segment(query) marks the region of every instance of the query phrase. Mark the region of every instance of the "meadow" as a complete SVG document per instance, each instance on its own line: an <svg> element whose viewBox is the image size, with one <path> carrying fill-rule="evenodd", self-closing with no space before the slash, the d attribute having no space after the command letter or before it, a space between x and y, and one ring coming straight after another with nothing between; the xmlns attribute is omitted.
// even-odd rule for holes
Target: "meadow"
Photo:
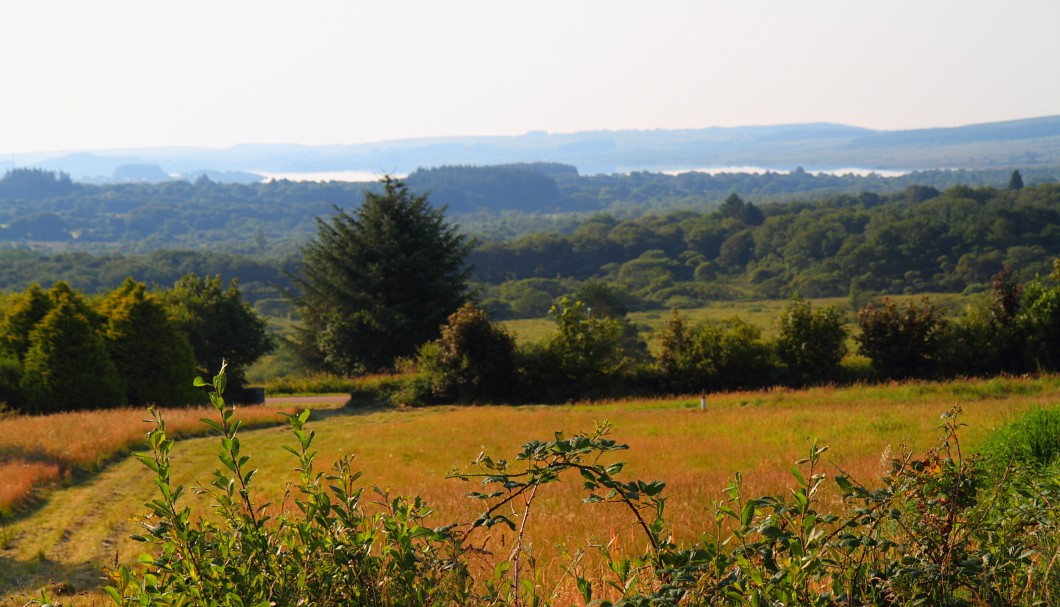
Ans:
<svg viewBox="0 0 1060 607"><path fill-rule="evenodd" d="M623 477L666 481L667 523L679 542L693 540L715 523L710 509L736 471L742 472L747 495L773 494L791 486L791 464L806 453L812 441L831 447L824 458L830 476L841 470L870 485L881 476L888 459L908 449L919 453L936 444L940 415L958 403L964 408L962 442L972 447L992 430L1023 411L1060 403L1060 376L924 383L920 382L798 390L783 389L710 395L704 412L698 397L582 403L559 406L329 409L314 412L308 426L317 432L318 465L352 452L364 483L393 493L422 495L433 508L432 524L472 520L478 510L464 495L477 485L444 478L447 470L463 468L481 452L510 459L528 439L550 440L555 432L589 431L603 419L614 424L613 438L630 446L612 458L627 463ZM89 593L79 599L84 604L105 604L96 592L104 565L134 561L142 548L128 539L153 492L152 477L135 459L121 457L140 437L105 443L94 460L91 446L74 447L77 438L111 426L127 426L142 434L141 411L110 411L54 420L52 425L68 427L64 436L21 424L47 424L50 418L9 418L0 429L0 453L49 444L50 453L78 452L79 467L96 473L61 483L40 497L29 512L0 525L0 596L2 605L23 605L38 587L49 585L68 594ZM643 543L627 514L608 505L583 505L580 481L571 478L543 489L526 533L534 548L538 583L562 586L568 557L587 545L608 546L611 551L640 551ZM243 431L243 451L260 471L254 480L261 497L282 507L284 483L293 479L293 458L280 447L295 442L281 427ZM217 464L218 442L214 437L182 439L174 448L175 482L206 486ZM495 529L480 533L476 541L501 559L510 551L512 535ZM208 497L190 492L184 498L195 507L205 507ZM177 412L166 412L171 429L177 425ZM189 412L188 418L202 417L202 412ZM837 500L833 491L823 499Z"/></svg>
<svg viewBox="0 0 1060 607"><path fill-rule="evenodd" d="M679 310L680 314L691 324L707 321L721 321L738 318L760 329L767 340L775 337L781 313L790 305L790 300L754 300L750 301L718 301L702 307ZM629 312L627 317L653 352L657 351L657 336L672 316L672 310L656 309ZM529 318L502 321L501 324L514 334L518 342L525 344L543 342L555 329L555 322L550 318ZM856 333L856 312L849 297L806 298L816 308L831 306L842 313L849 336ZM947 311L949 317L956 317L964 306L972 301L971 297L948 293L926 294L933 303ZM919 299L925 295L897 295L889 298L901 302ZM853 352L856 346L852 338L848 342L848 348ZM859 301L857 305L862 306L867 302Z"/></svg>
<svg viewBox="0 0 1060 607"><path fill-rule="evenodd" d="M42 416L11 416L0 418L0 522L18 513L19 507L27 508L32 500L34 489L61 481L71 482L96 472L108 463L146 445L143 438L150 427L144 410L126 408L109 410L68 412ZM164 413L177 437L205 434L206 429L199 420L213 411L203 407L166 409ZM246 428L279 424L275 408L248 407L240 409L239 418Z"/></svg>

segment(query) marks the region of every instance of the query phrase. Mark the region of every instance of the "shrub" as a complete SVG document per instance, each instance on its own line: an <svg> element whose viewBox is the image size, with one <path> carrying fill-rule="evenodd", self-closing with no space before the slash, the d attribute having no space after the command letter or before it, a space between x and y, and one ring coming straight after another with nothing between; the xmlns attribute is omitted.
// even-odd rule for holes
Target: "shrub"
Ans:
<svg viewBox="0 0 1060 607"><path fill-rule="evenodd" d="M437 399L453 402L469 403L502 401L511 396L517 380L514 358L515 344L511 335L502 327L491 322L485 310L467 302L449 317L441 332L436 349L422 349L418 359L425 368L420 367L431 379L432 392Z"/></svg>
<svg viewBox="0 0 1060 607"><path fill-rule="evenodd" d="M657 359L657 366L664 386L671 391L694 392L757 387L771 383L773 378L772 349L761 339L761 330L737 318L719 322L707 321L690 328L676 310L662 333L660 354Z"/></svg>
<svg viewBox="0 0 1060 607"><path fill-rule="evenodd" d="M846 334L840 313L832 306L814 310L810 302L795 298L780 316L778 323L778 335L776 339L776 350L778 358L786 367L790 378L796 383L801 384L822 382L836 379L839 375L840 363L846 353Z"/></svg>
<svg viewBox="0 0 1060 607"><path fill-rule="evenodd" d="M296 457L299 479L277 509L254 501L251 488L255 471L248 466L251 457L242 453L232 410L226 406L222 396L227 383L224 365L212 383L209 398L220 420L203 420L221 435L221 468L215 472L210 491L220 522L210 522L179 503L185 487L171 484L171 439L167 436L164 420L154 411L155 428L147 435L153 453L136 455L155 474L160 496L147 504L152 517L145 522L146 535L133 537L155 548L155 554L141 557L138 572L123 566L114 571L108 593L118 605L211 605L222 606L315 605L322 606L371 605L386 606L453 605L469 603L469 574L456 536L450 528L429 529L422 524L429 511L420 498L393 497L375 488L383 509L372 515L363 510L364 489L355 486L359 475L351 470L349 456L337 461L331 474L314 471L313 432L304 428L310 412L286 416L298 446L285 448Z"/></svg>
<svg viewBox="0 0 1060 607"><path fill-rule="evenodd" d="M563 296L552 308L550 313L557 325L557 331L544 344L539 360L543 365L546 377L557 383L568 397L590 397L613 393L633 366L634 359L623 345L625 338L623 323L618 319L592 313L582 302Z"/></svg>
<svg viewBox="0 0 1060 607"><path fill-rule="evenodd" d="M1049 287L1043 280L1036 280L1025 285L1019 311L1016 316L1015 323L1024 339L1023 344L1024 364L1029 371L1053 371L1060 370L1060 286Z"/></svg>
<svg viewBox="0 0 1060 607"><path fill-rule="evenodd" d="M885 297L881 306L876 306L870 303L858 313L858 323L862 333L855 338L859 345L859 352L871 359L874 369L884 377L893 378L922 377L934 372L937 358L940 333L945 325L942 311L925 298L918 304L910 300L900 311L898 304Z"/></svg>
<svg viewBox="0 0 1060 607"><path fill-rule="evenodd" d="M1023 414L1011 422L997 429L986 438L980 448L984 458L996 468L1002 468L1014 463L1023 466L1029 466L1039 470L1054 464L1060 455L1060 409L1036 409Z"/></svg>

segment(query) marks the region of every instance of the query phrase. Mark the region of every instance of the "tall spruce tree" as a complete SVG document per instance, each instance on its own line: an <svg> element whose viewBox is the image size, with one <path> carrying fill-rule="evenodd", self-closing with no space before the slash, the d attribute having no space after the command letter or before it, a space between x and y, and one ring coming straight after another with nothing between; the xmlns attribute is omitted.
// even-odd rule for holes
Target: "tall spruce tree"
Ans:
<svg viewBox="0 0 1060 607"><path fill-rule="evenodd" d="M117 406L124 403L124 387L102 339L73 297L61 292L56 295L54 306L30 333L29 346L23 363L22 390L32 411L47 412Z"/></svg>
<svg viewBox="0 0 1060 607"><path fill-rule="evenodd" d="M464 261L470 245L445 218L443 209L432 208L425 195L412 195L403 182L386 176L382 194L366 192L362 206L350 213L336 207L336 215L328 221L318 219L318 234L302 249L303 261L300 272L291 277L297 291L291 296L303 319L298 341L304 360L312 366L349 375L390 368L397 357L413 355L419 345L438 337L441 324L467 300L469 270Z"/></svg>
<svg viewBox="0 0 1060 607"><path fill-rule="evenodd" d="M144 285L127 278L124 284L101 301L101 311L107 319L103 334L110 355L124 384L128 404L139 406L154 404L170 406L182 406L194 402L198 395L191 385L196 373L194 353L188 339L175 322L168 317L162 304L146 293Z"/></svg>

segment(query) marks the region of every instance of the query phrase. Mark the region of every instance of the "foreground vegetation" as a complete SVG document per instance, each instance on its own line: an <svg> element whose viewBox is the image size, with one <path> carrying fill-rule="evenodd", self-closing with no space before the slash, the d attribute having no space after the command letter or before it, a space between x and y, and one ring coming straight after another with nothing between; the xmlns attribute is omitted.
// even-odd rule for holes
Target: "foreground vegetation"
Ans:
<svg viewBox="0 0 1060 607"><path fill-rule="evenodd" d="M470 460L483 451L494 456L512 456L529 437L552 440L553 430L593 429L595 420L611 419L615 438L630 445L630 451L615 452L602 462L626 461L625 478L666 480L666 526L676 544L688 546L715 526L711 503L722 498L732 473L741 470L745 496L783 494L794 482L788 470L792 462L804 456L814 438L831 448L822 460L824 473L832 476L840 466L848 476L873 486L888 469L887 458L904 454L904 445L921 455L936 442L939 413L959 402L965 404L960 437L966 454L984 441L992 429L1032 408L1050 407L1060 400L1060 380L1053 376L1036 379L1006 379L737 393L711 396L703 413L698 399L650 400L542 407L443 407L402 411L374 410L311 417L303 431L316 431L313 448L320 453L316 469L325 470L344 453L357 452L353 467L364 472L362 504L375 513L371 484L392 488L393 495L415 493L425 499L433 513L422 525L431 528L453 521L473 521L482 510L461 495L479 485L443 480L444 471ZM68 594L96 586L101 566L112 563L115 553L128 564L144 549L124 539L137 531L129 517L157 490L141 464L130 460L109 467L98 478L53 493L33 516L0 526L3 593L27 592L51 579L65 581ZM631 517L623 517L612 506L580 506L581 480L571 479L541 489L525 528L522 574L544 598L551 595L558 604L581 604L576 580L562 572L581 547L587 551L578 561L582 577L596 582L614 574L597 545L613 556L636 557L648 543ZM279 446L298 444L291 436L271 430L242 433L241 450L254 455L250 465L259 470L251 495L256 501L283 504L284 486L293 461ZM217 461L216 439L190 439L174 445L174 484L208 485ZM511 555L514 536L500 525L477 537L492 554L472 557L472 569L479 580L490 579L493 565ZM840 489L829 480L819 491L821 512L839 509ZM181 501L204 513L209 510L209 497L186 491ZM612 591L594 585L595 598ZM21 606L27 596L10 601ZM130 420L144 417L130 412Z"/></svg>

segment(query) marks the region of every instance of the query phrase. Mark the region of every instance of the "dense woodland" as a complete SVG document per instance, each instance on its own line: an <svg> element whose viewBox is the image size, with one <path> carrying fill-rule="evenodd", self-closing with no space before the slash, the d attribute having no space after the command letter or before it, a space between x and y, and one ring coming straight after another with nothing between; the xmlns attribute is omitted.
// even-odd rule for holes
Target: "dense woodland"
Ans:
<svg viewBox="0 0 1060 607"><path fill-rule="evenodd" d="M220 184L202 176L193 182L177 180L162 183L94 185L72 182L67 175L35 169L14 169L0 178L0 241L19 247L139 253L162 249L205 249L258 256L279 256L296 253L299 244L316 231L315 218L331 216L335 207L350 208L360 203L365 190L381 192L380 183L310 182L275 181L257 184ZM1001 170L913 172L899 177L813 174L797 169L789 173L680 174L645 173L584 176L571 166L550 163L480 167L443 167L412 172L406 180L413 193L428 193L433 204L446 207L450 218L467 232L487 240L504 239L536 231L571 231L588 215L604 212L621 219L680 210L705 211L714 209L732 193L757 203L821 200L841 194L857 195L866 192L890 196L914 184L944 190L956 185L1005 187L1012 169ZM1029 168L1022 171L1026 185L1057 181L1060 168Z"/></svg>
<svg viewBox="0 0 1060 607"><path fill-rule="evenodd" d="M503 196L505 187L522 197L503 198L525 206L537 190L544 200L563 201L607 192L613 211L578 215L535 215L539 228L553 220L564 227L499 240L480 235L468 258L478 297L495 318L543 316L557 299L588 282L605 282L631 309L689 307L713 300L853 295L860 302L877 293L960 292L987 289L990 277L1007 265L1023 280L1049 273L1053 257L1060 254L1060 186L1036 180L1010 171L1001 185L906 186L887 193L871 192L874 183L896 185L892 179L793 175L658 175L579 177L571 166L540 165L419 171L408 178L409 186L472 202ZM128 275L152 288L166 287L187 273L238 280L245 298L267 314L287 314L282 295L300 264L299 246L319 227L316 219L359 204L365 184L281 182L255 186L178 182L147 186L83 186L51 172L19 170L0 180L0 221L7 236L24 235L0 251L0 289L10 291L61 280L91 294L117 288ZM855 193L819 194L773 202L744 192L763 192L771 183L793 185L801 182L857 185L867 189ZM78 242L98 236L94 224L111 225L117 240L98 250L66 250L76 232ZM616 201L641 201L646 209L676 206L682 195L698 201L698 207L627 216ZM217 246L183 248L181 237L162 234L170 228L203 240L216 239ZM987 173L937 172L920 177L986 179ZM721 201L712 203L702 184L720 184ZM288 229L285 246L273 232L277 216ZM63 252L30 249L28 237ZM169 248L135 254L163 243ZM89 226L70 231L76 220ZM456 224L466 214L450 213ZM239 244L225 246L241 233ZM510 216L493 214L498 223Z"/></svg>

